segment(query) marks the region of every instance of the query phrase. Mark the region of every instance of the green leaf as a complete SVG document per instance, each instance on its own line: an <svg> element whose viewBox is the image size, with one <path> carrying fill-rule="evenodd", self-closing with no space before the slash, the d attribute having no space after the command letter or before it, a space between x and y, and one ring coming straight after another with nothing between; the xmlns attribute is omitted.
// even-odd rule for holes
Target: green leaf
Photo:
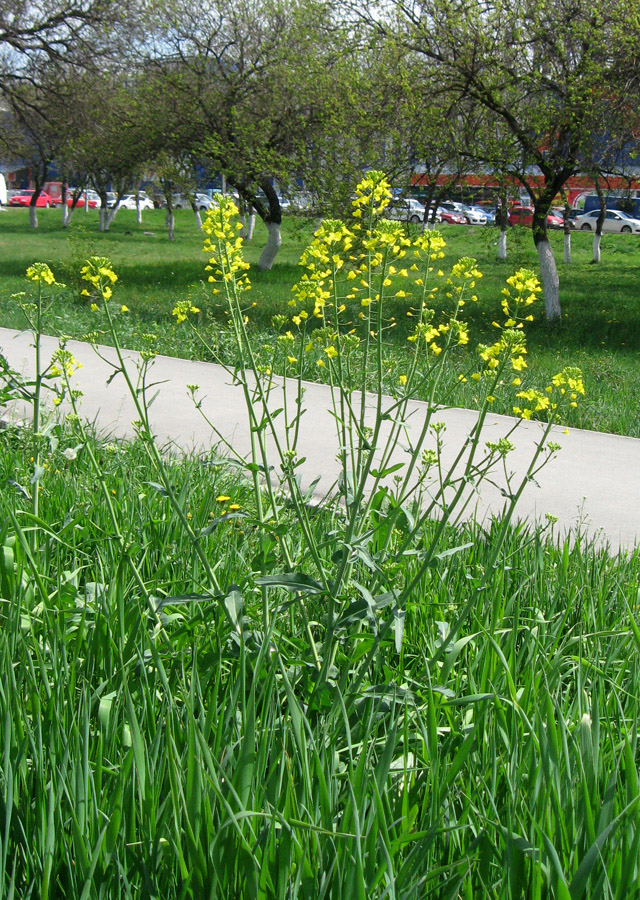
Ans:
<svg viewBox="0 0 640 900"><path fill-rule="evenodd" d="M226 513L214 519L204 528L200 532L200 536L206 536L212 533L217 527L220 524L230 520L244 518L248 518L248 513L241 511L235 511L233 512Z"/></svg>
<svg viewBox="0 0 640 900"><path fill-rule="evenodd" d="M229 616L229 618L235 628L239 628L239 623L240 617L244 608L244 597L240 590L235 587L231 587L224 598L223 602Z"/></svg>
<svg viewBox="0 0 640 900"><path fill-rule="evenodd" d="M374 469L370 470L372 475L377 478L383 478L403 468L405 464L401 462L390 466L382 470Z"/></svg>
<svg viewBox="0 0 640 900"><path fill-rule="evenodd" d="M268 576L263 576L256 579L255 583L260 586L271 588L281 587L291 592L310 593L321 593L325 590L318 582L303 573L281 573L283 574Z"/></svg>
<svg viewBox="0 0 640 900"><path fill-rule="evenodd" d="M637 802L635 798L622 811L598 836L583 858L569 886L571 900L578 900L582 897L593 868L598 860L602 860L602 848L609 836L613 834L630 809Z"/></svg>
<svg viewBox="0 0 640 900"><path fill-rule="evenodd" d="M144 483L148 485L148 486L152 488L161 496L166 498L170 495L164 486L156 482L149 481Z"/></svg>

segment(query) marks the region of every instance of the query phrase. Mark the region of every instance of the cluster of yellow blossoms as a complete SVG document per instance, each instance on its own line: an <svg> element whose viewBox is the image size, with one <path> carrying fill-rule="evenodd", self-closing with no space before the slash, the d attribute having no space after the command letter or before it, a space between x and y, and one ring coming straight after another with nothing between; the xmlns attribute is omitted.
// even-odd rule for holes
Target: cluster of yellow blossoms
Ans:
<svg viewBox="0 0 640 900"><path fill-rule="evenodd" d="M172 311L172 315L176 318L176 323L179 324L187 320L189 314L198 314L201 310L193 304L190 300L177 301L176 305Z"/></svg>
<svg viewBox="0 0 640 900"><path fill-rule="evenodd" d="M27 279L35 283L43 283L49 285L53 285L58 284L50 268L47 264L41 262L37 262L27 268L26 275Z"/></svg>
<svg viewBox="0 0 640 900"><path fill-rule="evenodd" d="M206 270L212 273L207 280L214 285L221 284L232 285L236 293L248 291L251 287L247 272L250 266L244 259L242 251L243 240L239 233L242 229L242 223L233 221L238 214L238 208L230 197L223 196L208 212L202 227L207 237L203 249L210 257ZM212 293L218 293L219 287L212 287Z"/></svg>
<svg viewBox="0 0 640 900"><path fill-rule="evenodd" d="M81 269L81 273L82 279L90 284L97 290L101 291L107 300L111 298L111 289L107 286L115 284L118 278L113 269L110 260L104 257L91 257ZM88 297L89 293L85 288L82 293ZM105 288L108 289L108 296L104 295Z"/></svg>

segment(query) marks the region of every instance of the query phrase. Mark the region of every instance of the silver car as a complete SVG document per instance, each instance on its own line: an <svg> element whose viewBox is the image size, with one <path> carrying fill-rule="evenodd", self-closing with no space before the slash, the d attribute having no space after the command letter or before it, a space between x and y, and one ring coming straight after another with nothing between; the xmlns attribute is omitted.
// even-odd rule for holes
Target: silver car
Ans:
<svg viewBox="0 0 640 900"><path fill-rule="evenodd" d="M422 223L424 219L425 208L420 202L412 198L405 199L393 200L386 209L384 213L385 218L415 224Z"/></svg>
<svg viewBox="0 0 640 900"><path fill-rule="evenodd" d="M482 209L478 208L478 207L462 205L460 212L465 218L468 224L481 225L487 225L487 217Z"/></svg>
<svg viewBox="0 0 640 900"><path fill-rule="evenodd" d="M607 210L605 220L603 224L603 232L624 233L640 233L640 220L631 217L619 210ZM575 218L575 228L584 231L595 231L598 218L600 214L600 210L596 209Z"/></svg>

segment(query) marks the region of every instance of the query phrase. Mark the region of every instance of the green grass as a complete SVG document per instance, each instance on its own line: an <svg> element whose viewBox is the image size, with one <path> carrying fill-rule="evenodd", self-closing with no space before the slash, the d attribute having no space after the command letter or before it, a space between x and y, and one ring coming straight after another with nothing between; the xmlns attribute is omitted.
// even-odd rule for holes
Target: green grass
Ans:
<svg viewBox="0 0 640 900"><path fill-rule="evenodd" d="M224 337L225 313L213 303L205 279L202 237L190 212L177 213L176 242L167 242L162 211L145 212L143 227L137 227L134 212L120 211L108 235L97 233L97 213L77 212L67 233L61 229L59 211L39 211L40 227L36 233L29 230L26 211L13 210L2 213L0 259L2 294L0 325L20 328L23 321L8 299L11 293L24 289L23 273L33 260L49 262L60 279L64 278L72 288L49 310L49 330L80 336L96 328L97 320L79 294L78 270L82 259L93 253L110 256L120 277L117 298L132 310L120 323L124 342L135 349L142 346L142 333L156 333L160 353L206 359L209 355L187 328L175 329L171 313L176 300L190 298L202 311L200 327L224 359L228 349ZM562 323L551 325L544 321L541 303L528 333L529 367L523 386L545 384L564 364L575 364L583 369L587 394L570 423L582 427L640 437L637 400L640 390L640 367L635 363L640 345L640 246L635 235L605 235L602 265L590 264L591 236L580 233L573 234L573 263L566 267L562 261L562 234L551 234L561 277ZM479 304L468 304L465 311L471 327L471 344L493 341L495 333L490 323L500 316L500 292L507 276L522 265L537 269L537 259L527 230L510 230L509 260L498 262L495 229L444 228L448 243L446 264L465 254L476 257L485 276L478 286ZM249 310L257 344L265 343L264 356L270 358L272 315L289 311L290 289L301 271L296 263L312 231L309 223L285 219L283 248L271 273L251 269L253 309ZM388 307L397 324L389 334L388 371L392 378L404 363L406 338L411 322L407 317L407 301ZM476 401L471 383L442 399L457 405L473 407ZM247 259L255 265L264 239L264 229L258 224L254 241L246 250ZM507 396L496 405L496 411L510 413L512 402ZM472 354L460 365L473 367ZM308 371L306 377L318 377L317 372Z"/></svg>
<svg viewBox="0 0 640 900"><path fill-rule="evenodd" d="M4 428L0 437L0 897L88 900L127 898L254 900L476 900L597 900L639 900L640 550L614 558L574 533L567 541L502 520L452 529L445 524L454 506L430 521L397 473L393 491L370 466L379 443L353 426L342 438L357 479L342 478L342 494L313 506L295 488L295 457L255 458L253 465L233 467L211 453L182 458L158 452L143 424L138 442L96 443L78 418L40 429ZM47 313L53 328L78 334L99 324L72 280L84 254L111 256L120 275L117 297L133 311L117 318L129 344L153 328L164 351L196 354L189 331L171 324L172 305L188 296L202 308L200 324L226 358L234 358L223 318L201 284L200 235L185 214L174 246L162 241L160 212L147 216L144 235L125 214L109 236L85 229L62 234L53 213L41 216L42 232L26 234L20 213L3 215L6 293L24 288L23 269L36 258L50 262L71 284ZM508 267L491 261L493 233L451 229L450 260L472 253L485 262L480 301L469 309L476 337L490 339L504 277L531 257L518 235ZM286 307L304 234L295 233L272 274L253 272L253 340L264 361L269 360L270 316ZM572 298L566 297L567 320L552 329L538 320L531 335L532 377L543 378L540 360L574 362L577 352L604 359L586 324L572 325ZM403 360L407 312L397 305L382 377L392 386ZM576 246L576 280L604 276L585 261L586 248ZM610 335L633 304L621 288ZM621 418L625 392L619 389L601 413ZM250 401L257 441L266 441L260 409ZM484 460L464 470L471 483L487 474ZM613 368L623 352L612 337L605 348ZM281 469L289 474L286 493L274 485ZM573 308L586 312L578 291Z"/></svg>
<svg viewBox="0 0 640 900"><path fill-rule="evenodd" d="M205 457L168 461L170 475L194 528L203 529L219 518L222 494L238 501L247 517L220 521L202 541L224 589L219 597L209 594L205 572L138 445L94 445L101 476L90 467L86 447L71 461L62 454L77 438L61 431L47 454L38 522L29 513L32 441L26 431L0 431L0 482L4 485L0 531L0 720L3 735L0 774L0 896L52 898L306 898L485 898L638 898L640 632L636 624L640 555L613 560L590 546L548 543L518 527L509 531L497 565L493 550L499 528L446 531L441 555L420 583L406 611L404 647L397 653L387 605L367 617L351 597L336 632L327 677L317 680L297 602L289 591L270 590L268 628L256 575L282 571L278 535L258 526L248 485ZM313 526L330 557L341 518L329 509L317 512ZM312 631L323 638L327 597L310 594L305 598ZM126 542L116 540L100 491L106 485ZM161 619L157 622L132 574L132 560ZM368 567L358 562L353 581L368 584ZM292 517L285 523L291 547L300 539Z"/></svg>

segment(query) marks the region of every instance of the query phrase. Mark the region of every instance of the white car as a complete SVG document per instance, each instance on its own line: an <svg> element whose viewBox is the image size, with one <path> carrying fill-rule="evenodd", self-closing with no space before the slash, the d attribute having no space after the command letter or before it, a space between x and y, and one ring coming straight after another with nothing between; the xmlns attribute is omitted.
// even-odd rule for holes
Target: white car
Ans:
<svg viewBox="0 0 640 900"><path fill-rule="evenodd" d="M216 200L204 193L199 192L195 194L194 198L197 210L202 211L206 211L216 204ZM183 194L175 194L172 199L172 205L175 210L184 209L191 209L191 200Z"/></svg>
<svg viewBox="0 0 640 900"><path fill-rule="evenodd" d="M422 223L424 219L425 208L421 203L413 198L393 200L384 212L384 218L415 224Z"/></svg>
<svg viewBox="0 0 640 900"><path fill-rule="evenodd" d="M468 224L481 225L487 225L487 217L482 209L475 207L462 204L459 212L464 216Z"/></svg>
<svg viewBox="0 0 640 900"><path fill-rule="evenodd" d="M473 205L469 205L466 209L477 218L474 220L473 224L492 224L495 220L495 216L493 217L493 221L490 221L489 215L488 215L486 210L481 207Z"/></svg>
<svg viewBox="0 0 640 900"><path fill-rule="evenodd" d="M603 232L640 233L640 220L631 217L619 210L607 210L605 220L603 224ZM584 231L595 231L598 218L600 214L600 210L596 209L575 218L575 228Z"/></svg>
<svg viewBox="0 0 640 900"><path fill-rule="evenodd" d="M120 208L135 210L136 208L136 194L129 194L124 196L117 206ZM138 203L140 210L154 209L154 204L144 191L140 191L138 195Z"/></svg>

